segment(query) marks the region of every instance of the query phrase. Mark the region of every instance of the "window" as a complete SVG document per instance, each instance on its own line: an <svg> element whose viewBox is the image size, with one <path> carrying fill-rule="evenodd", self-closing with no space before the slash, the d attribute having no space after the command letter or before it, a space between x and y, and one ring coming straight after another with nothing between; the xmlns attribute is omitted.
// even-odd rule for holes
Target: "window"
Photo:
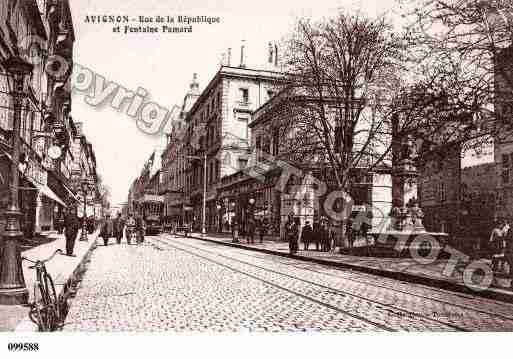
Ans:
<svg viewBox="0 0 513 359"><path fill-rule="evenodd" d="M248 103L249 101L249 90L246 88L240 88L240 101L244 103Z"/></svg>
<svg viewBox="0 0 513 359"><path fill-rule="evenodd" d="M441 202L447 201L446 200L446 190L445 183L442 181L440 181L439 186L439 197Z"/></svg>
<svg viewBox="0 0 513 359"><path fill-rule="evenodd" d="M509 183L510 171L510 156L506 154L503 154L502 157L502 182L505 183Z"/></svg>
<svg viewBox="0 0 513 359"><path fill-rule="evenodd" d="M273 129L272 148L272 155L276 156L280 152L278 151L279 145L279 133L278 129Z"/></svg>
<svg viewBox="0 0 513 359"><path fill-rule="evenodd" d="M245 123L245 140L249 141L249 128L248 126L249 122L249 118L245 117L238 117L237 120Z"/></svg>

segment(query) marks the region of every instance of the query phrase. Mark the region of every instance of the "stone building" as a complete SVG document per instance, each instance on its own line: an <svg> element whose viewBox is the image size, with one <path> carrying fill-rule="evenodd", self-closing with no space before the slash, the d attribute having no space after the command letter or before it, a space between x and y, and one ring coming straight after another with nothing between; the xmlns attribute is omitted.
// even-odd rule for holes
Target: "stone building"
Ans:
<svg viewBox="0 0 513 359"><path fill-rule="evenodd" d="M460 221L463 228L463 236L480 242L482 248L484 243L488 240L497 215L497 206L496 202L497 198L497 186L498 180L496 164L492 162L473 166L462 169L461 210L461 217Z"/></svg>
<svg viewBox="0 0 513 359"><path fill-rule="evenodd" d="M352 169L351 173L354 178L351 188L352 208L343 212L339 202L347 198L338 191L335 179L328 163L323 164L318 160L308 161L296 158L288 150L285 137L294 136L293 132L282 133L279 127L283 123L278 116L287 116L288 120L294 116L290 111L282 111L275 109L283 102L295 101L291 98L284 98L278 94L252 114L251 131L251 152L249 166L241 169L230 176L223 178L219 193L219 198L236 198L233 202L224 208L244 222L248 214L257 214L271 220L275 234L282 232L287 216L292 213L299 218L302 224L307 221L311 223L323 216L331 218L344 218L350 214L356 216L359 212L372 210L372 223L375 227L384 222L391 208L391 181L390 168L382 164L370 171L364 167ZM330 215L332 210L337 216ZM319 190L323 185L326 190ZM306 101L301 98L297 101Z"/></svg>
<svg viewBox="0 0 513 359"><path fill-rule="evenodd" d="M436 150L423 154L422 158L422 162L419 168L419 179L418 184L419 202L424 214L424 225L427 231L436 232L447 233L452 236L456 235L459 229L460 200L461 180L461 147L459 143L443 146L436 146Z"/></svg>
<svg viewBox="0 0 513 359"><path fill-rule="evenodd" d="M222 178L232 175L247 165L251 130L249 126L253 112L273 96L275 81L280 77L280 73L275 71L278 62L275 51L264 70L246 68L245 44L241 48L241 60L238 66L231 66L231 51L212 80L200 94L196 77L192 82L190 91L185 98L181 116L183 127L177 130L165 151L164 167L163 172L169 187L166 197L166 207L169 213L181 213L181 222L194 223L198 229L201 225L202 213L204 176L206 178L207 194L206 218L207 226L215 229L219 222L219 212L217 208L220 204L220 200L226 202L226 198L218 199L218 187ZM204 172L204 158L206 154L206 172Z"/></svg>
<svg viewBox="0 0 513 359"><path fill-rule="evenodd" d="M494 137L494 159L496 163L497 189L496 217L502 217L513 218L513 137L503 135L500 133ZM513 116L513 47L508 47L501 52L496 60L495 75L495 89L496 93L494 105L498 123L504 126L504 133L511 133L511 116Z"/></svg>
<svg viewBox="0 0 513 359"><path fill-rule="evenodd" d="M69 204L76 203L78 198L73 187L72 172L74 159L72 142L78 132L71 115L71 89L70 78L73 60L74 29L68 0L52 1L20 0L5 0L0 2L0 75L0 212L6 207L9 196L7 194L10 171L10 155L12 151L13 104L7 79L9 75L3 65L5 60L18 56L34 66L30 80L29 90L21 114L21 127L23 171L20 181L20 207L24 215L22 226L26 236L32 236L34 232L46 231L52 229L56 219ZM53 160L49 155L49 148L59 148L60 156ZM92 161L89 168L97 166ZM4 226L0 222L1 232Z"/></svg>

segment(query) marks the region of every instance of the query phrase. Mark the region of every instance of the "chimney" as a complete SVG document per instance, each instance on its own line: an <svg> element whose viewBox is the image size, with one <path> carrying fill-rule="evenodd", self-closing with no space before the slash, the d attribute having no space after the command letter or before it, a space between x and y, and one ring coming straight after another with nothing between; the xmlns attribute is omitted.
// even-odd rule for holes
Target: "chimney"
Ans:
<svg viewBox="0 0 513 359"><path fill-rule="evenodd" d="M193 76L193 78L191 82L190 87L192 93L195 93L199 91L199 84L197 80L197 73L194 73Z"/></svg>
<svg viewBox="0 0 513 359"><path fill-rule="evenodd" d="M278 66L278 46L276 43L275 46L274 52L275 58L275 66Z"/></svg>
<svg viewBox="0 0 513 359"><path fill-rule="evenodd" d="M268 45L268 63L272 64L273 62L273 47L271 42L269 42Z"/></svg>
<svg viewBox="0 0 513 359"><path fill-rule="evenodd" d="M221 67L226 65L226 53L222 53L221 55L221 59L220 64Z"/></svg>
<svg viewBox="0 0 513 359"><path fill-rule="evenodd" d="M231 66L231 48L228 48L228 55L227 62L227 66Z"/></svg>
<svg viewBox="0 0 513 359"><path fill-rule="evenodd" d="M247 67L246 66L245 59L245 40L242 40L241 49L240 67L243 68Z"/></svg>

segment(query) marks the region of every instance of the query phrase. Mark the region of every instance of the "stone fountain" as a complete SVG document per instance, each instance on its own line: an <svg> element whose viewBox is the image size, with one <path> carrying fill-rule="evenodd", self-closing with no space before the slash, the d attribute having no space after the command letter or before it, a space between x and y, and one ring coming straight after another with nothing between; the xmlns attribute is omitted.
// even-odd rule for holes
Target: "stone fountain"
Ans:
<svg viewBox="0 0 513 359"><path fill-rule="evenodd" d="M418 203L418 192L417 188L418 172L416 165L417 157L416 145L410 136L397 141L393 146L392 174L392 209L389 215L389 220L380 230L375 230L370 233L374 238L373 252L380 255L397 257L402 256L410 256L414 253L419 253L423 256L439 252L447 243L449 234L445 233L428 232L424 227L423 222L424 215Z"/></svg>

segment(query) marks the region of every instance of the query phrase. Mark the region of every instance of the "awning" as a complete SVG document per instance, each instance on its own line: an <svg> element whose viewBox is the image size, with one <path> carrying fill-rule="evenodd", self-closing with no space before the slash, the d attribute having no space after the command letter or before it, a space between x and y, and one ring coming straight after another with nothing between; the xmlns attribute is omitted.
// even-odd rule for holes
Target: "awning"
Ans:
<svg viewBox="0 0 513 359"><path fill-rule="evenodd" d="M38 190L47 197L51 199L65 207L67 207L67 205L46 185L41 184L34 180L24 175L20 167L18 170L19 170L21 175L27 180ZM12 161L12 156L8 153L6 152L2 153L11 161Z"/></svg>
<svg viewBox="0 0 513 359"><path fill-rule="evenodd" d="M80 200L76 194L75 196L75 193L64 184L61 185L66 189L66 190L71 198L75 200L77 202L81 201Z"/></svg>
<svg viewBox="0 0 513 359"><path fill-rule="evenodd" d="M68 207L47 185L43 185L31 180L32 179L28 179L39 191L47 197L51 199L65 207Z"/></svg>

